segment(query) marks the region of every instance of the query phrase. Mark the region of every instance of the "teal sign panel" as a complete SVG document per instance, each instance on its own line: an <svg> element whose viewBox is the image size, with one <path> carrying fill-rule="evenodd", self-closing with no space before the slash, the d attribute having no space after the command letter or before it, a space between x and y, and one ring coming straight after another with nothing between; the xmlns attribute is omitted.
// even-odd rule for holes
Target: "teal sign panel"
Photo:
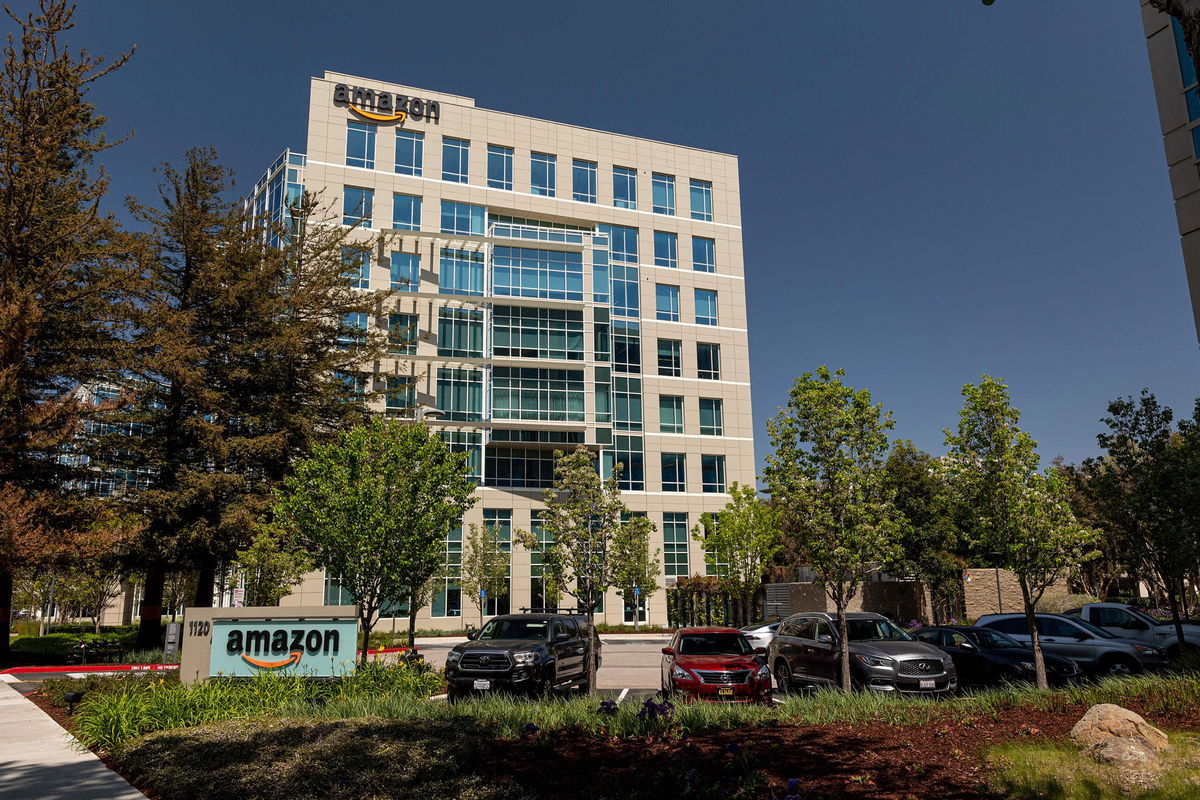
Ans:
<svg viewBox="0 0 1200 800"><path fill-rule="evenodd" d="M357 621L353 618L330 619L308 618L301 620L274 617L270 619L216 619L212 621L213 629L209 676L249 677L261 674L295 674L312 677L326 677L347 674L353 671L357 647Z"/></svg>

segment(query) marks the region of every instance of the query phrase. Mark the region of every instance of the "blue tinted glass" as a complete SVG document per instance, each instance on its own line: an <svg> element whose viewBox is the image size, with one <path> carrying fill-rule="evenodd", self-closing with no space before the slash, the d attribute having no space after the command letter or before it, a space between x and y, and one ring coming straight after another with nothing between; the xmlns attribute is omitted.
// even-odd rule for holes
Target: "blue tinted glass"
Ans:
<svg viewBox="0 0 1200 800"><path fill-rule="evenodd" d="M349 247L342 247L342 253L343 263L345 267L345 276L350 279L350 285L354 288L369 289L370 263L370 252Z"/></svg>
<svg viewBox="0 0 1200 800"><path fill-rule="evenodd" d="M1194 88L1185 93L1185 97L1188 113L1189 121L1195 121L1200 118L1200 88Z"/></svg>
<svg viewBox="0 0 1200 800"><path fill-rule="evenodd" d="M1197 83L1197 73L1195 65L1188 53L1185 38L1180 24L1176 18L1170 17L1176 46L1177 56L1180 65L1181 79L1183 87L1187 87Z"/></svg>
<svg viewBox="0 0 1200 800"><path fill-rule="evenodd" d="M613 194L615 207L637 209L636 171L633 169L613 166Z"/></svg>
<svg viewBox="0 0 1200 800"><path fill-rule="evenodd" d="M346 165L374 169L376 131L376 126L361 123L349 122L347 130L347 152Z"/></svg>
<svg viewBox="0 0 1200 800"><path fill-rule="evenodd" d="M669 232L654 231L654 263L658 266L674 268L678 267L677 242L677 234Z"/></svg>
<svg viewBox="0 0 1200 800"><path fill-rule="evenodd" d="M711 182L693 179L690 181L691 213L692 219L711 221L713 217L712 198L712 186Z"/></svg>
<svg viewBox="0 0 1200 800"><path fill-rule="evenodd" d="M453 182L466 183L468 178L469 141L447 137L443 141L442 180Z"/></svg>
<svg viewBox="0 0 1200 800"><path fill-rule="evenodd" d="M418 196L394 194L392 228L403 230L420 230L421 218L422 198Z"/></svg>
<svg viewBox="0 0 1200 800"><path fill-rule="evenodd" d="M390 257L391 283L390 289L400 291L417 292L420 288L420 259L418 254L393 252Z"/></svg>
<svg viewBox="0 0 1200 800"><path fill-rule="evenodd" d="M443 248L440 252L439 267L439 289L440 293L476 296L483 296L484 272L483 253Z"/></svg>
<svg viewBox="0 0 1200 800"><path fill-rule="evenodd" d="M475 205L443 200L441 204L441 233L455 233L471 235L484 235L485 218L484 207Z"/></svg>
<svg viewBox="0 0 1200 800"><path fill-rule="evenodd" d="M583 266L582 253L501 246L496 246L493 251L492 291L495 295L567 300L583 300Z"/></svg>
<svg viewBox="0 0 1200 800"><path fill-rule="evenodd" d="M573 163L572 171L573 179L573 200L593 203L597 202L597 163L575 159Z"/></svg>
<svg viewBox="0 0 1200 800"><path fill-rule="evenodd" d="M423 134L409 131L396 130L396 158L395 171L399 174L421 176L423 159Z"/></svg>
<svg viewBox="0 0 1200 800"><path fill-rule="evenodd" d="M538 153L531 153L531 193L535 195L550 196L555 196L556 184L556 156Z"/></svg>
<svg viewBox="0 0 1200 800"><path fill-rule="evenodd" d="M674 176L655 173L652 176L652 212L671 215L675 214L675 189Z"/></svg>
<svg viewBox="0 0 1200 800"><path fill-rule="evenodd" d="M664 321L679 321L679 286L661 285L656 285L656 319Z"/></svg>
<svg viewBox="0 0 1200 800"><path fill-rule="evenodd" d="M513 149L508 147L489 145L488 150L488 187L510 190L513 188L512 176L513 168Z"/></svg>
<svg viewBox="0 0 1200 800"><path fill-rule="evenodd" d="M371 224L373 197L373 190L354 187L344 187L343 216L343 225L358 225L363 228L370 228Z"/></svg>
<svg viewBox="0 0 1200 800"><path fill-rule="evenodd" d="M1191 134L1193 141L1193 150L1196 158L1200 160L1200 127L1191 128Z"/></svg>
<svg viewBox="0 0 1200 800"><path fill-rule="evenodd" d="M711 238L692 236L692 248L693 270L703 272L715 272L715 241Z"/></svg>
<svg viewBox="0 0 1200 800"><path fill-rule="evenodd" d="M634 263L638 263L638 228L600 224L598 229L609 237L609 248L611 261L618 261Z"/></svg>
<svg viewBox="0 0 1200 800"><path fill-rule="evenodd" d="M695 289L696 324L703 325L717 325L717 291L702 289Z"/></svg>

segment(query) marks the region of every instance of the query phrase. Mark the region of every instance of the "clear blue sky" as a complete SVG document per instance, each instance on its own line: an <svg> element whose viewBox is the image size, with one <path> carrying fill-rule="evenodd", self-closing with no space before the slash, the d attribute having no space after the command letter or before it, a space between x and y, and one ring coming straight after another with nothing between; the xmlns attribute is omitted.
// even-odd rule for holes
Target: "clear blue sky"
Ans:
<svg viewBox="0 0 1200 800"><path fill-rule="evenodd" d="M320 4L210 0L187 3L87 0L70 39L96 52L115 53L136 43L134 60L93 93L116 133L132 130L135 138L106 156L115 195L151 196L154 166L197 145L214 145L246 189L285 146L304 149L308 78L329 69L475 97L481 106L740 155L754 399L760 457L768 449L763 421L778 409L794 376L822 364L847 369L849 382L869 388L896 416L895 434L937 454L943 450L942 428L956 424L961 386L985 372L1006 380L1046 461L1058 453L1075 462L1096 452L1095 435L1108 400L1149 387L1178 411L1190 411L1200 367L1137 2L1003 0L988 9L971 0L852 3L807 2L405 3Z"/></svg>

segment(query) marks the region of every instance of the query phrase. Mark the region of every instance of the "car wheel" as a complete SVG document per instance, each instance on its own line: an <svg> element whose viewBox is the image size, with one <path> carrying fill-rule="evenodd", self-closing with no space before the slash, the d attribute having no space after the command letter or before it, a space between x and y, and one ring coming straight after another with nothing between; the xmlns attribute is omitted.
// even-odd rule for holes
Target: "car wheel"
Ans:
<svg viewBox="0 0 1200 800"><path fill-rule="evenodd" d="M1129 660L1121 657L1116 657L1101 663L1100 675L1110 677L1120 677L1136 674L1139 670L1138 666Z"/></svg>
<svg viewBox="0 0 1200 800"><path fill-rule="evenodd" d="M778 689L781 694L788 694L792 691L793 683L790 669L785 660L781 659L776 662L775 669L775 678Z"/></svg>
<svg viewBox="0 0 1200 800"><path fill-rule="evenodd" d="M548 666L543 671L542 677L536 682L532 693L534 697L541 699L547 698L551 695L554 684L554 670L553 666Z"/></svg>

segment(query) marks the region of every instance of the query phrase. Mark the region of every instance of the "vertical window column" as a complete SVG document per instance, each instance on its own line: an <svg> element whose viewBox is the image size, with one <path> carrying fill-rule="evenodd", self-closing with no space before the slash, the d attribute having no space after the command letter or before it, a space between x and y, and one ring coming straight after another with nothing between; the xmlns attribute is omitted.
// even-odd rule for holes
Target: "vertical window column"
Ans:
<svg viewBox="0 0 1200 800"><path fill-rule="evenodd" d="M442 180L450 182L468 183L469 157L469 141L450 137L444 137L442 155Z"/></svg>
<svg viewBox="0 0 1200 800"><path fill-rule="evenodd" d="M357 122L349 122L347 129L346 164L350 166L374 169L375 161L376 126Z"/></svg>
<svg viewBox="0 0 1200 800"><path fill-rule="evenodd" d="M597 203L597 163L588 161L574 159L572 163L572 198L577 202Z"/></svg>
<svg viewBox="0 0 1200 800"><path fill-rule="evenodd" d="M554 197L556 193L556 157L553 155L533 152L531 156L531 193L535 195Z"/></svg>
<svg viewBox="0 0 1200 800"><path fill-rule="evenodd" d="M676 577L690 575L689 554L690 534L688 528L688 514L684 512L665 512L663 516L664 562L664 572L667 577Z"/></svg>

